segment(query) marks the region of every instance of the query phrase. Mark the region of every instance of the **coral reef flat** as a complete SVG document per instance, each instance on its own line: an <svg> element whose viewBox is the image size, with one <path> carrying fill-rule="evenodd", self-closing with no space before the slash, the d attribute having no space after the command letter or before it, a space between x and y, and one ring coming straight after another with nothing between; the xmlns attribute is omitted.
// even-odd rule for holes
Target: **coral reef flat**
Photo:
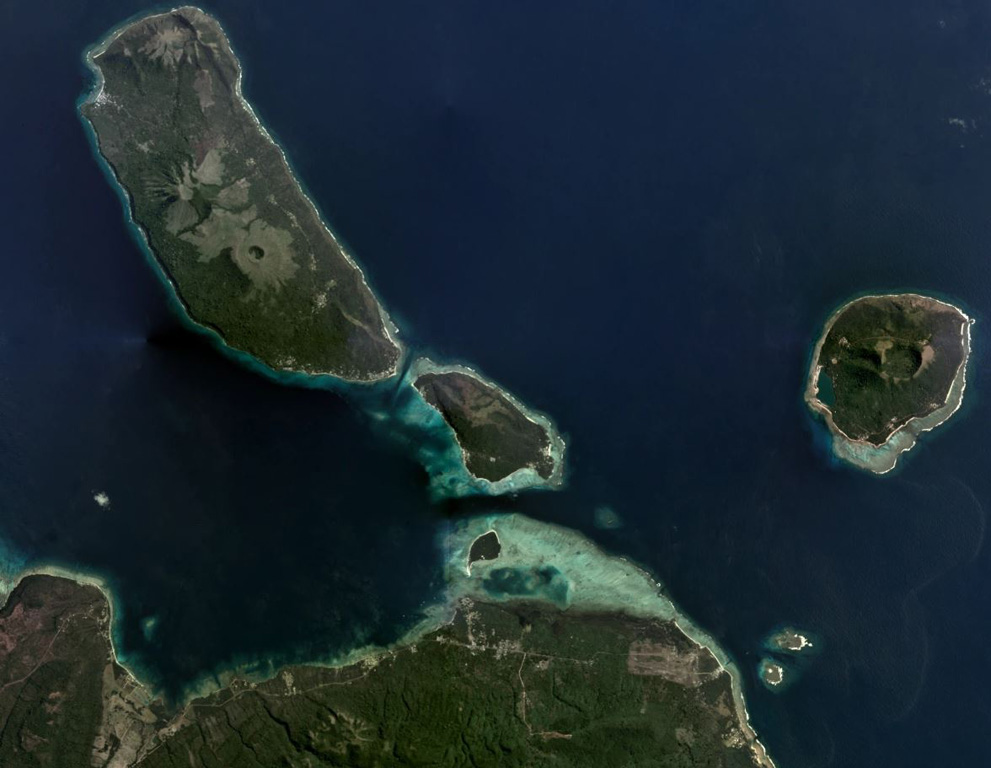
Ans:
<svg viewBox="0 0 991 768"><path fill-rule="evenodd" d="M260 662L220 670L175 707L157 696L116 654L113 595L96 583L64 574L22 574L0 615L5 685L0 698L0 757L12 768L37 765L161 766L356 765L591 766L774 766L750 725L738 669L717 643L678 611L647 571L605 552L576 532L512 514L467 518L443 527L444 592L422 622L392 646L353 649L345 658L303 658L306 663ZM97 85L79 108L126 199L131 221L150 259L194 324L212 334L234 358L287 384L322 387L327 376L349 383L366 412L412 443L444 495L493 494L563 485L565 442L553 423L468 367L418 360L399 376L404 356L393 327L358 268L322 220L279 148L241 95L241 68L219 23L198 9L185 7L127 22L86 54ZM151 610L137 621L146 643L158 642L169 615ZM92 502L107 515L123 509L120 494L93 491ZM620 525L612 513L602 517L606 528Z"/></svg>
<svg viewBox="0 0 991 768"><path fill-rule="evenodd" d="M363 386L399 375L403 352L393 325L359 269L323 220L290 168L288 160L241 94L241 67L219 22L199 9L184 7L124 23L85 54L96 84L79 109L124 198L135 231L157 273L167 282L185 317L239 363L286 384L342 390L360 404L376 400ZM443 436L453 435L455 450L415 449L430 473L434 496L493 495L530 488L556 488L562 483L564 443L548 419L525 408L507 393L463 366L438 366L423 358L414 363L412 376L399 379L444 417ZM429 444L438 427L414 406L394 405L387 415L374 406L376 418L391 418L397 433L421 432L409 444ZM98 493L98 504L109 506L109 497Z"/></svg>
<svg viewBox="0 0 991 768"><path fill-rule="evenodd" d="M599 550L579 534L515 515L463 520L445 535L447 598L424 623L393 647L364 649L339 664L286 666L264 681L235 677L229 685L187 702L179 711L170 712L114 660L109 595L66 577L25 576L0 613L6 679L15 681L0 691L0 727L7 736L0 740L5 767L20 768L40 764L158 768L299 763L315 766L612 766L643 765L773 767L742 706L737 672L718 648L683 620L644 572ZM496 597L490 586L496 570L530 571L553 568L559 592L519 587L525 580L502 580L512 587ZM490 557L476 560L472 573L464 565L482 543Z"/></svg>

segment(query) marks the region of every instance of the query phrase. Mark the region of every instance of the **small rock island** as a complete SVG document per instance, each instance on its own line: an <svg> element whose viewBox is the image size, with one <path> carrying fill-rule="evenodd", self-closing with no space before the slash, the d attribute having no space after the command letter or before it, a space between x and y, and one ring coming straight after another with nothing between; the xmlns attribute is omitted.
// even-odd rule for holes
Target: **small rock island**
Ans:
<svg viewBox="0 0 991 768"><path fill-rule="evenodd" d="M784 684L786 680L786 675L784 667L780 662L767 658L763 658L759 665L759 676L762 683L770 690L779 690Z"/></svg>
<svg viewBox="0 0 991 768"><path fill-rule="evenodd" d="M914 446L919 435L945 422L961 405L966 383L966 368L970 350L970 317L951 304L915 293L867 296L848 302L831 315L815 348L804 397L810 408L824 419L833 437L833 451L838 458L881 475L894 468L900 455Z"/></svg>
<svg viewBox="0 0 991 768"><path fill-rule="evenodd" d="M813 659L821 650L821 640L806 630L800 630L790 626L783 626L770 633L763 642L765 654L758 665L758 676L764 686L769 690L780 692L790 687L800 678Z"/></svg>
<svg viewBox="0 0 991 768"><path fill-rule="evenodd" d="M122 26L87 53L87 62L96 77L96 87L79 109L94 130L99 150L126 194L131 216L163 277L168 280L193 323L215 332L228 346L248 354L276 371L331 375L350 381L372 381L394 375L402 352L391 323L358 268L324 222L294 176L283 153L241 95L241 68L217 20L190 6L163 13L144 17Z"/></svg>
<svg viewBox="0 0 991 768"><path fill-rule="evenodd" d="M493 493L529 487L557 487L562 483L564 443L549 419L528 409L499 387L487 381L468 367L453 365L441 366L422 358L413 365L411 384L427 403L439 412L454 434L466 469L473 479L485 481Z"/></svg>

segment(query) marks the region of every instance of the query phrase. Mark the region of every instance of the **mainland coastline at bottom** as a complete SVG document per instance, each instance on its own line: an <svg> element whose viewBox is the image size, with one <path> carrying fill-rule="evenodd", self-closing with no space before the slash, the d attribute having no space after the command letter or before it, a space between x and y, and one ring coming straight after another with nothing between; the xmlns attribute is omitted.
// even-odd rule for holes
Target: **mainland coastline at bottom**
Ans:
<svg viewBox="0 0 991 768"><path fill-rule="evenodd" d="M670 622L700 650L709 651L729 677L738 721L755 764L765 768L775 768L772 760L752 726L743 693L743 683L739 668L717 642L678 610L674 603L661 592L661 584L641 567L624 558L609 554L578 532L516 514L493 514L466 518L444 526L438 537L445 587L439 600L424 609L422 619L397 641L389 645L359 647L332 659L302 660L292 665L339 668L360 662L373 665L391 654L414 645L428 634L450 623L459 607L469 602L518 604L522 603L549 604L572 615L597 614L619 614L634 618ZM14 579L8 578L0 595L5 600L15 583L32 574L54 575L97 587L109 603L111 615L110 640L114 658L148 694L149 701L155 694L122 654L115 638L120 617L115 608L116 599L108 581L90 573L81 573L65 567L40 565L23 568ZM195 701L223 688L249 686L274 678L282 669L255 663L212 673L188 689L179 706L176 723ZM470 570L465 567L471 545L478 537L494 531L500 541L500 553L493 560L476 561ZM494 589L486 574L496 568L518 573L517 587ZM527 580L527 575L540 571L554 573L551 580Z"/></svg>
<svg viewBox="0 0 991 768"><path fill-rule="evenodd" d="M444 569L446 588L442 600L424 610L424 618L392 646L357 648L337 658L305 663L336 667L381 656L396 648L408 646L450 619L455 606L462 599L552 602L573 612L609 611L672 622L697 645L710 651L732 679L734 703L758 763L769 768L774 765L750 724L738 668L714 640L679 613L672 602L660 594L660 585L644 570L622 558L610 556L579 533L515 515L495 515L459 520L441 535L441 545L446 555ZM450 438L450 430L435 411L406 391L407 376L391 377L379 382L346 382L331 376L275 370L246 353L228 345L218 332L196 322L189 314L175 286L152 251L141 228L132 217L127 193L99 152L95 133L84 119L95 156L122 200L128 225L153 271L160 279L184 324L207 338L229 358L283 384L347 392L377 421L389 422L394 430L411 436L425 426L433 436ZM503 546L498 567L532 569L542 564L551 565L561 576L554 599L537 593L496 597L481 585L488 563L475 569L475 574L465 574L463 565L467 550L478 533L495 530ZM114 657L140 683L141 672L130 664L115 639L120 618L111 582L92 574L57 565L35 565L22 568L8 562L9 578L0 583L0 597L7 597L16 582L32 574L46 574L97 587L106 598L111 612L110 640ZM438 451L428 470L446 480L439 485L440 495L493 494L535 485L520 476L502 486L488 487L459 472L464 458L454 452L456 443ZM236 680L270 678L272 670L253 674L246 665L212 674L187 692L184 703ZM383 309L383 318L391 335L396 330ZM558 436L554 447L563 453L564 443ZM556 471L551 487L560 483L561 473ZM405 405L395 406L401 388ZM531 419L534 413L512 400ZM540 424L553 430L549 420Z"/></svg>

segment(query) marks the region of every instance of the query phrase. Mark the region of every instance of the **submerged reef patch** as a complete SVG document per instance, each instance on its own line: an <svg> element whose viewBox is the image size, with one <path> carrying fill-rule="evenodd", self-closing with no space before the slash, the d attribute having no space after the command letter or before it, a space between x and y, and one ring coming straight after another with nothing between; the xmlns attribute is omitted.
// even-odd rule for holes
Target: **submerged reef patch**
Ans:
<svg viewBox="0 0 991 768"><path fill-rule="evenodd" d="M493 568L488 570L482 582L482 587L488 595L501 600L516 598L530 598L539 599L561 607L567 607L568 601L569 583L557 568L548 565L526 569L520 568Z"/></svg>

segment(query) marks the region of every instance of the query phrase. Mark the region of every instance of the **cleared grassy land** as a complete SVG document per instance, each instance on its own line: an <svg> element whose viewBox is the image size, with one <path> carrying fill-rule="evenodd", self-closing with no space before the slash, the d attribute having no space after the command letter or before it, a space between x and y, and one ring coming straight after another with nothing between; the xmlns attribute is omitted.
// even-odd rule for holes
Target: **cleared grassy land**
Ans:
<svg viewBox="0 0 991 768"><path fill-rule="evenodd" d="M195 8L184 8L138 20L117 31L88 55L100 83L80 110L96 132L99 149L129 197L132 216L145 235L156 260L194 321L216 331L230 347L243 350L274 369L329 374L350 380L371 380L393 375L401 350L390 334L388 319L358 269L329 231L291 173L283 155L240 96L240 67L218 22Z"/></svg>

